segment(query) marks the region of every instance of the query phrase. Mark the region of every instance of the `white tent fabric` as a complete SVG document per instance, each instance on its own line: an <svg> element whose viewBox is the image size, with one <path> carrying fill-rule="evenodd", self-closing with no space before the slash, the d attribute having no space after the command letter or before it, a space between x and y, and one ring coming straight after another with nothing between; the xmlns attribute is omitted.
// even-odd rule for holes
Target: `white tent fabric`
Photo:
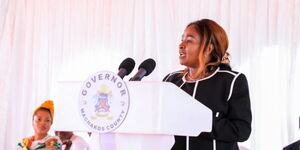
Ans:
<svg viewBox="0 0 300 150"><path fill-rule="evenodd" d="M252 133L250 139L241 145L253 150L278 149L300 138L298 119L300 112L300 104L298 92L300 88L300 0L250 0L246 1L234 0L225 1L217 0L115 0L0 0L0 121L0 149L14 149L18 140L33 133L31 122L32 112L43 100L52 99L56 81L83 81L91 74L100 70L108 70L117 72L119 63L127 57L135 58L137 66L148 57L156 60L158 66L150 76L142 79L148 81L160 81L168 73L182 68L178 61L178 45L181 39L181 35L186 25L190 22L198 19L209 18L214 20L224 27L228 34L230 41L229 49L233 69L245 73L249 81L253 114Z"/></svg>

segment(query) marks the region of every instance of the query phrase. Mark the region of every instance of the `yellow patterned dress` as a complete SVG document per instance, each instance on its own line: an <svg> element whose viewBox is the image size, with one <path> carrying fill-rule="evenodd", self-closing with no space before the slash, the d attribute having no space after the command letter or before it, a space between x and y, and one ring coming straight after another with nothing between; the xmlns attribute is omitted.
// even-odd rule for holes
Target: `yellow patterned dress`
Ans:
<svg viewBox="0 0 300 150"><path fill-rule="evenodd" d="M34 137L31 137L22 139L22 141L18 143L17 148L17 150L61 150L62 148L62 144L60 140L57 136L53 136L47 135L46 137L41 140L38 140L34 141Z"/></svg>

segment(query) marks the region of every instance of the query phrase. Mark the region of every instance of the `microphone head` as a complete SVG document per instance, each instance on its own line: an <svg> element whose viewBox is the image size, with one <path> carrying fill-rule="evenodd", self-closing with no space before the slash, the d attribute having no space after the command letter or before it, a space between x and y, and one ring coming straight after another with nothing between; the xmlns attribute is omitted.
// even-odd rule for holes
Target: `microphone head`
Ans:
<svg viewBox="0 0 300 150"><path fill-rule="evenodd" d="M145 76L149 75L154 69L156 65L156 62L152 59L150 58L142 62L138 68L139 69L143 68L144 70L145 68L146 72Z"/></svg>
<svg viewBox="0 0 300 150"><path fill-rule="evenodd" d="M127 59L123 60L118 69L119 69L119 70L123 68L124 69L126 70L126 74L124 75L129 75L132 71L133 70L135 65L135 61L131 58L125 58Z"/></svg>

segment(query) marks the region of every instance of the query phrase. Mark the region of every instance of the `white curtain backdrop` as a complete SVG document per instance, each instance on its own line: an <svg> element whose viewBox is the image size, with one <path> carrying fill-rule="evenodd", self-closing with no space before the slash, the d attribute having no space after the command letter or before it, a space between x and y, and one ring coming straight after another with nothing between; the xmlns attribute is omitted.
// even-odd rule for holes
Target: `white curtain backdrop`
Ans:
<svg viewBox="0 0 300 150"><path fill-rule="evenodd" d="M300 0L161 0L0 0L0 140L0 150L15 149L18 140L33 133L31 122L32 112L42 101L52 98L57 81L83 81L91 74L100 70L108 70L116 72L121 61L127 57L131 57L136 60L137 67L144 59L151 58L156 60L157 66L153 73L142 80L147 81L160 81L169 72L181 69L178 60L178 46L184 29L187 24L198 19L209 18L214 20L224 27L228 34L230 41L229 49L233 69L245 73L248 78L250 88L253 116L252 131L249 141L240 144L252 150L278 150L300 138L299 126L300 106L299 94L300 80Z"/></svg>

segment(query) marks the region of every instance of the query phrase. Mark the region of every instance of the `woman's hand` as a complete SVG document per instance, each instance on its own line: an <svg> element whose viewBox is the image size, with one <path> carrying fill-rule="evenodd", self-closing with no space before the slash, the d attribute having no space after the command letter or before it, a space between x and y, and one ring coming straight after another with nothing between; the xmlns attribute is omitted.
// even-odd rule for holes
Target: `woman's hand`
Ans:
<svg viewBox="0 0 300 150"><path fill-rule="evenodd" d="M65 145L65 146L64 150L70 150L70 149L72 145L72 141L70 140L65 140L67 141L63 141L63 145Z"/></svg>

